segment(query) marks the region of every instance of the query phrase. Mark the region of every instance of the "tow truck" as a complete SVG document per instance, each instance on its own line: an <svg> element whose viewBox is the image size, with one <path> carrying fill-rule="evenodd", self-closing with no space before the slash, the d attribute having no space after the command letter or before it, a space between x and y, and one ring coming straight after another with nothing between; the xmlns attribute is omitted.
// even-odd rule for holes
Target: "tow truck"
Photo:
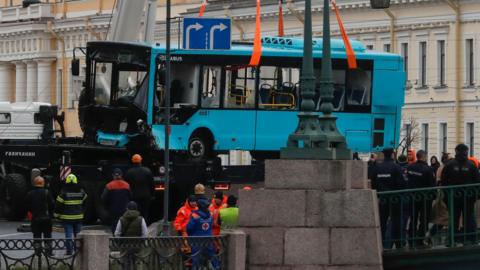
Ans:
<svg viewBox="0 0 480 270"><path fill-rule="evenodd" d="M143 53L138 52L128 55L114 49L121 44L127 44L138 39L138 35L143 19L144 25L144 42L152 41L156 9L156 0L118 0L107 41L88 42L87 48L76 48L73 52L84 51L87 55L87 79L95 76L96 80L87 80L79 98L79 121L84 134L83 137L66 137L63 123L64 115L58 113L58 108L49 104L38 103L18 104L0 104L0 215L10 220L20 220L26 217L26 206L23 199L31 187L32 169L39 169L46 180L47 187L56 195L63 184L61 176L68 172L74 173L89 196L86 204L85 223L109 222L109 215L101 201L100 196L106 183L110 180L112 169L117 168L127 170L130 165L130 157L136 153L143 155L144 165L150 167L155 175L156 199L151 205L159 211L149 211L154 213L153 220L162 216L163 179L166 172L163 159L163 150L158 146L152 133L151 126L147 124L145 112L138 106L144 96L129 94L139 92L144 85L140 84L146 75L144 68L137 60ZM229 188L229 179L235 176L243 181L248 178L260 180L264 173L249 166L232 168L222 166L219 158L215 156L207 158L193 159L183 153L174 153L171 162L170 214L174 212L182 203L195 184L201 182L222 189ZM112 54L106 53L106 57L112 57L110 63L97 63L92 57L98 45L110 47ZM116 131L119 137L129 137L127 143L111 145L108 140L99 140L99 134ZM75 56L72 65L72 75L78 75L80 62ZM100 91L111 87L111 92ZM112 77L106 76L109 72L116 75ZM95 70L99 70L98 74L90 73ZM119 81L126 87L119 87ZM123 69L125 73L120 73L118 69Z"/></svg>

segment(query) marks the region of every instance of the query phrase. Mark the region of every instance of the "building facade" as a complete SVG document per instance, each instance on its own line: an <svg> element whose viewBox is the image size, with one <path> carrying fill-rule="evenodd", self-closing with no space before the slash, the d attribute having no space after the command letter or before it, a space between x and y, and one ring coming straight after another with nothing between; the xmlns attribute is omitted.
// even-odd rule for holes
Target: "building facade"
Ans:
<svg viewBox="0 0 480 270"><path fill-rule="evenodd" d="M86 69L82 68L80 76L76 77L71 76L70 66L74 47L84 47L87 41L96 40L104 40L108 31L115 0L42 0L40 4L34 4L24 8L21 0L0 0L0 101L21 102L30 102L39 101L58 105L66 116L65 125L68 136L82 136L78 121L76 107ZM177 16L181 13L200 4L198 0L173 0L172 16ZM155 39L160 41L165 13L165 1L159 1L157 12L158 25ZM81 51L76 51L77 57L82 55Z"/></svg>
<svg viewBox="0 0 480 270"><path fill-rule="evenodd" d="M413 148L426 150L430 156L448 152L452 153L457 143L465 143L470 147L471 155L480 155L480 123L478 119L480 102L480 25L480 0L391 0L391 7L386 10L374 10L370 8L369 0L337 0L344 24L350 38L362 41L370 50L394 52L403 56L408 80L405 89L405 106L403 110L402 138L410 133ZM206 9L206 16L212 17L223 16L231 16L235 27L234 40L252 40L255 27L255 1L220 1L210 1ZM285 30L286 35L302 37L303 32L303 1L288 1L284 4ZM262 35L277 35L278 13L278 1L264 0L262 7ZM313 27L315 36L322 37L322 23L323 1L312 1ZM332 13L331 22L333 36L340 38L336 19ZM194 15L197 10L190 10L187 15Z"/></svg>

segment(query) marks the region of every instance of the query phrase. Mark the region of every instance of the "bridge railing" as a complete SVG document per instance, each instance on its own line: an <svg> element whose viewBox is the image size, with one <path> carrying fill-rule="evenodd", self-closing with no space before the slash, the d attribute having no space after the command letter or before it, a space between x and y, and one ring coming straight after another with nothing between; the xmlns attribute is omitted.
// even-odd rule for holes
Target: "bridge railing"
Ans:
<svg viewBox="0 0 480 270"><path fill-rule="evenodd" d="M442 247L452 247L460 245L470 245L478 242L479 236L475 206L480 196L480 183L474 184L411 189L383 192L378 193L380 221L384 250L397 250Z"/></svg>
<svg viewBox="0 0 480 270"><path fill-rule="evenodd" d="M27 269L34 270L75 269L77 258L82 248L82 239L77 239L73 240L67 239L0 239L0 270L20 270ZM73 250L69 253L66 252L68 245Z"/></svg>
<svg viewBox="0 0 480 270"><path fill-rule="evenodd" d="M164 269L169 270L192 269L227 269L227 262L228 236L217 236L213 237L166 237L144 238L110 238L110 270L115 270Z"/></svg>

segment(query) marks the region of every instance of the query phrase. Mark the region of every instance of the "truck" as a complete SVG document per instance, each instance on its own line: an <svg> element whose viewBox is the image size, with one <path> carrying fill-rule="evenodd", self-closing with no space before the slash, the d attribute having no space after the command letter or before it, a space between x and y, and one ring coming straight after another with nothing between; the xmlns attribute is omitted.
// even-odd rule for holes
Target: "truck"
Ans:
<svg viewBox="0 0 480 270"><path fill-rule="evenodd" d="M161 204L163 193L163 179L166 172L161 156L163 151L156 145L149 127L136 111L130 112L113 104L93 105L86 101L90 98L91 85L87 83L79 98L79 115L80 125L85 134L81 137L67 137L64 128L64 115L58 113L58 108L50 104L34 102L16 103L0 102L0 215L10 220L23 220L26 215L25 195L31 188L31 179L40 173L46 180L46 185L54 195L58 194L67 173L74 173L87 193L85 223L109 222L109 215L101 201L100 196L106 183L110 180L113 168L119 168L126 171L130 165L130 157L134 154L142 154L145 165L151 168L155 175L156 189L156 200L151 205ZM156 0L131 1L125 0L117 0L107 43L115 46L119 42L128 42L139 41L139 32L143 34L143 42L152 42L156 11ZM200 182L206 183L207 179L212 179L223 171L217 158L203 159L192 162L181 155L174 155L170 163L176 173L172 175L171 202L171 213L179 207L194 184ZM134 139L120 146L106 143L99 143L96 139L100 130L109 131L116 123L128 129L128 134L135 130ZM125 76L126 83L130 85L130 91L136 88L137 77ZM151 211L156 215L151 218L156 219L162 215L161 211ZM119 124L116 120L125 116L127 121ZM78 59L73 59L72 68L79 64ZM25 7L37 1L24 1ZM111 70L104 66L106 72ZM87 65L89 72L91 67Z"/></svg>

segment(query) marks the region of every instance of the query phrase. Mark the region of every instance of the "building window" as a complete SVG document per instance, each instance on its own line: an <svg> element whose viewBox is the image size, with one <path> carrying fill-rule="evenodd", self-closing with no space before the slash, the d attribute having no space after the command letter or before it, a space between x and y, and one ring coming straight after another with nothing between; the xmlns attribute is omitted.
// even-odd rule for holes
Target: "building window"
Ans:
<svg viewBox="0 0 480 270"><path fill-rule="evenodd" d="M426 87L427 85L426 78L427 58L427 43L425 42L420 42L419 51L419 57L420 67L419 72L420 70L419 79L419 83L420 87Z"/></svg>
<svg viewBox="0 0 480 270"><path fill-rule="evenodd" d="M474 127L474 123L472 122L468 122L470 123L466 123L466 133L465 131L466 137L466 143L469 148L469 154L470 156L474 156L475 155L474 142L475 144L474 137L475 132Z"/></svg>
<svg viewBox="0 0 480 270"><path fill-rule="evenodd" d="M445 71L445 59L446 61L445 52L445 42L444 40L440 40L437 42L438 56L438 85L441 86L445 86L446 84Z"/></svg>
<svg viewBox="0 0 480 270"><path fill-rule="evenodd" d="M422 134L421 149L423 150L428 154L429 135L429 124L425 123L421 125L421 136Z"/></svg>
<svg viewBox="0 0 480 270"><path fill-rule="evenodd" d="M366 45L367 50L373 50L374 48L374 46L372 45Z"/></svg>
<svg viewBox="0 0 480 270"><path fill-rule="evenodd" d="M384 44L383 48L384 52L390 52L391 50L391 45L389 44Z"/></svg>
<svg viewBox="0 0 480 270"><path fill-rule="evenodd" d="M406 77L407 81L408 79L408 43L402 43L401 46L401 56L403 57L404 61L403 67Z"/></svg>
<svg viewBox="0 0 480 270"><path fill-rule="evenodd" d="M440 154L447 153L448 146L447 144L448 138L447 123L440 123L439 130L439 146Z"/></svg>
<svg viewBox="0 0 480 270"><path fill-rule="evenodd" d="M467 39L466 42L466 82L467 86L472 86L475 84L474 79L474 56L473 39Z"/></svg>

